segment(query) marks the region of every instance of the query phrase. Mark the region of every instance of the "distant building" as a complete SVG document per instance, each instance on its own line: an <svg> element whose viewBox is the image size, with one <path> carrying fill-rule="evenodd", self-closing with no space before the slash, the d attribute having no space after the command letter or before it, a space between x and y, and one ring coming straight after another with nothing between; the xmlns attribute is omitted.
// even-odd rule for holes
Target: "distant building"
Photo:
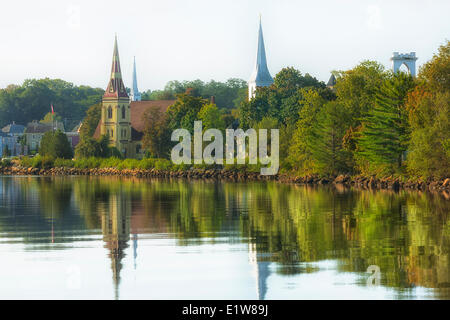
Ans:
<svg viewBox="0 0 450 320"><path fill-rule="evenodd" d="M118 51L117 38L115 40L112 65L110 79L106 90L102 99L102 109L101 118L94 134L94 138L98 138L102 135L109 135L109 145L115 147L127 158L143 158L142 140L144 125L144 114L148 109L156 108L164 112L176 101L172 100L146 101L131 101L128 95L123 82ZM132 92L137 92L137 83L135 82L133 86Z"/></svg>
<svg viewBox="0 0 450 320"><path fill-rule="evenodd" d="M397 52L394 52L393 55L390 60L392 61L392 68L394 73L397 73L402 65L405 65L411 75L411 76L415 77L416 75L416 60L418 59L415 52L405 53L406 54L401 54Z"/></svg>
<svg viewBox="0 0 450 320"><path fill-rule="evenodd" d="M258 40L257 55L255 67L253 72L248 83L248 96L249 100L255 97L257 87L262 87L269 86L273 83L273 79L269 72L267 65L265 49L262 29L261 22L261 18L260 20L259 27Z"/></svg>
<svg viewBox="0 0 450 320"><path fill-rule="evenodd" d="M130 101L141 101L141 94L138 89L137 83L136 64L135 58L134 57L133 68L133 72L132 85L130 95Z"/></svg>
<svg viewBox="0 0 450 320"><path fill-rule="evenodd" d="M76 126L69 132L67 132L65 133L72 147L72 149L76 149L75 148L78 144L80 140L80 130L82 123L81 121L77 126Z"/></svg>
<svg viewBox="0 0 450 320"><path fill-rule="evenodd" d="M13 121L12 124L10 124L2 128L1 132L5 133L10 136L15 136L19 137L23 135L25 130L25 126L17 124Z"/></svg>
<svg viewBox="0 0 450 320"><path fill-rule="evenodd" d="M54 129L58 130L58 129L64 132L64 127L63 123L59 122L55 122L55 127L53 127L52 123L42 123L35 120L29 123L28 122L25 132L26 139L26 143L30 151L38 151L42 138L45 133Z"/></svg>
<svg viewBox="0 0 450 320"><path fill-rule="evenodd" d="M5 157L8 150L8 156L16 156L28 153L27 152L27 148L21 144L19 139L23 136L25 129L24 125L19 125L14 122L4 127L3 127L0 133L0 157Z"/></svg>
<svg viewBox="0 0 450 320"><path fill-rule="evenodd" d="M334 75L332 73L327 83L327 87L333 90L336 83L336 79Z"/></svg>

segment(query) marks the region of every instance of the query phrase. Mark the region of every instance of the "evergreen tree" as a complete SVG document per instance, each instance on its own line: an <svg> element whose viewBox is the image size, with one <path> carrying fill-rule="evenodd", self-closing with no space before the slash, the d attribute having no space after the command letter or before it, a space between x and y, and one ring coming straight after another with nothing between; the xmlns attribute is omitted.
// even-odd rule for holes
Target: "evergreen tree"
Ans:
<svg viewBox="0 0 450 320"><path fill-rule="evenodd" d="M362 121L363 125L361 133L357 141L357 153L362 159L382 168L386 168L391 171L401 166L402 162L402 156L407 148L409 136L409 128L407 114L404 105L405 98L414 85L414 81L412 77L405 73L401 72L392 75L384 81L376 95L373 109L369 111Z"/></svg>
<svg viewBox="0 0 450 320"><path fill-rule="evenodd" d="M39 151L40 155L45 156L49 156L53 158L62 158L69 159L73 157L73 153L72 148L70 144L66 135L62 131L58 130L54 132L50 131L45 133L41 141Z"/></svg>
<svg viewBox="0 0 450 320"><path fill-rule="evenodd" d="M343 140L346 130L346 125L349 121L349 117L344 107L334 100L325 104L317 116L317 120L309 134L306 138L308 147L311 151L314 165L318 173L327 174L336 174L340 172L345 172L350 170L348 163L352 155L343 148Z"/></svg>

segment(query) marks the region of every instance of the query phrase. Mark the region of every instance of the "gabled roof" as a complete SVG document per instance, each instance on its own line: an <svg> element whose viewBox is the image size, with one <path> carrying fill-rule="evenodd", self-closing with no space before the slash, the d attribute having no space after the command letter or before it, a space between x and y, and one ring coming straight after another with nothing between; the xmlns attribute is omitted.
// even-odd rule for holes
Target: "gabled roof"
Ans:
<svg viewBox="0 0 450 320"><path fill-rule="evenodd" d="M273 83L273 79L270 74L268 69L267 64L265 49L262 28L261 21L260 19L258 39L257 57L256 61L255 68L249 81L250 83L254 82L258 86L268 86Z"/></svg>
<svg viewBox="0 0 450 320"><path fill-rule="evenodd" d="M166 112L169 107L175 103L175 100L157 100L155 101L132 101L130 104L131 121L132 133L132 140L136 141L142 139L142 133L144 129L145 125L144 119L144 115L147 110L154 108L158 109L163 112ZM100 120L93 136L97 140L101 135L101 127L102 121Z"/></svg>
<svg viewBox="0 0 450 320"><path fill-rule="evenodd" d="M113 55L111 71L110 79L106 90L104 94L103 98L129 98L125 88L122 77L119 57L117 41L117 36L115 39Z"/></svg>

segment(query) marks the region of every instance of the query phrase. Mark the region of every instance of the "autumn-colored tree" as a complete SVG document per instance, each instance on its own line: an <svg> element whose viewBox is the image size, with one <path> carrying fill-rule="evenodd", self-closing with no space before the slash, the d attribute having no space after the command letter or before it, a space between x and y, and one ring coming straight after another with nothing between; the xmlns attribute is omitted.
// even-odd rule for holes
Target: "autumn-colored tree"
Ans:
<svg viewBox="0 0 450 320"><path fill-rule="evenodd" d="M418 78L422 81L420 85L408 95L408 99L406 105L409 112L409 121L411 128L411 137L407 159L407 166L408 170L412 175L419 176L426 178L441 178L450 177L450 40L439 48L438 53L428 62L421 69Z"/></svg>

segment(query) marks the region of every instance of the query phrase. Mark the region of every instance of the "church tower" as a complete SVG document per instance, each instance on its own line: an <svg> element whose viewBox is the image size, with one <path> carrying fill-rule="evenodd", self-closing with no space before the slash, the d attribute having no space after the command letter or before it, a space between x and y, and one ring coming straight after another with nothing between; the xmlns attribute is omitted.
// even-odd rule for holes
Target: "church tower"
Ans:
<svg viewBox="0 0 450 320"><path fill-rule="evenodd" d="M131 137L131 129L130 100L123 82L119 58L117 42L117 36L115 39L111 73L108 85L102 99L102 110L101 119L102 117L101 134L105 134L109 136L109 145L115 147L126 157L134 156L129 152L132 152Z"/></svg>
<svg viewBox="0 0 450 320"><path fill-rule="evenodd" d="M274 82L269 72L267 65L265 49L262 29L261 22L261 18L260 18L258 39L257 56L255 68L250 79L248 83L248 94L249 100L255 97L256 92L256 88L259 87L269 86Z"/></svg>
<svg viewBox="0 0 450 320"><path fill-rule="evenodd" d="M137 83L136 66L136 62L134 57L133 69L133 73L132 86L130 94L130 101L141 101L141 95L138 89Z"/></svg>

